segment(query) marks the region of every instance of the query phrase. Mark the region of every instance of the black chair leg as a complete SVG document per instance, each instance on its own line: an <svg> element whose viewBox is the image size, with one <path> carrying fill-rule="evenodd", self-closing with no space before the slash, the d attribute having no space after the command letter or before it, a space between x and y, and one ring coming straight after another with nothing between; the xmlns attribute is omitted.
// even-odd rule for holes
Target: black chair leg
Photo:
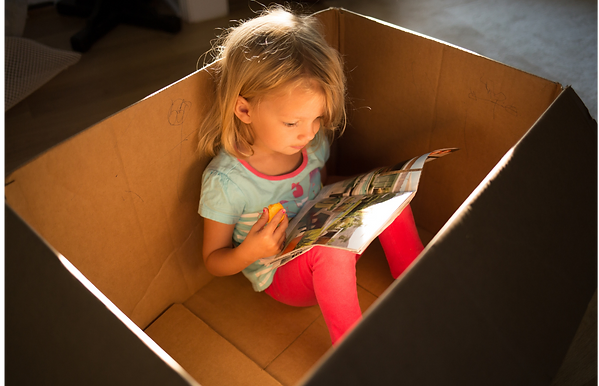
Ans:
<svg viewBox="0 0 599 386"><path fill-rule="evenodd" d="M80 52L87 52L94 43L119 24L125 23L143 27L165 31L171 33L178 33L181 28L181 19L174 15L164 15L158 14L145 0L59 0L56 5L58 12L64 15L88 17L86 25L81 31L71 37L71 44L74 50Z"/></svg>

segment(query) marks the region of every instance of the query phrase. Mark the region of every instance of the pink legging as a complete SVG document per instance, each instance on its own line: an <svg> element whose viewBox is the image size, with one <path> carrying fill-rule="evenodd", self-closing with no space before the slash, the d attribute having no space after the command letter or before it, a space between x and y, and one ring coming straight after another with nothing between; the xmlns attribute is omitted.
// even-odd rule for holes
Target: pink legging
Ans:
<svg viewBox="0 0 599 386"><path fill-rule="evenodd" d="M288 305L302 307L319 305L330 334L333 345L357 322L361 319L362 313L358 302L356 276L356 263L361 255L334 248L315 247L285 265L277 269L272 284L264 291L276 300ZM413 261L424 248L418 235L411 209L409 205L396 220L379 236L393 277L397 278Z"/></svg>

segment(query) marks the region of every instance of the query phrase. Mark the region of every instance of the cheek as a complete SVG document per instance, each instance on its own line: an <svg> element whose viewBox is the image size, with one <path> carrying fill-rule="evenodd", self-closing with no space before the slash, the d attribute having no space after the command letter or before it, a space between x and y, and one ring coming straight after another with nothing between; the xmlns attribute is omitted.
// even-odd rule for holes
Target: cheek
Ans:
<svg viewBox="0 0 599 386"><path fill-rule="evenodd" d="M313 127L313 132L316 133L320 130L321 124L321 122L322 121L318 120L314 122Z"/></svg>
<svg viewBox="0 0 599 386"><path fill-rule="evenodd" d="M269 124L261 127L260 133L261 139L265 142L269 143L270 145L275 146L287 141L291 138L290 132L283 127L277 127L273 124Z"/></svg>
<svg viewBox="0 0 599 386"><path fill-rule="evenodd" d="M252 124L252 128L255 136L256 136L263 140L268 138L272 136L272 131L270 123L266 120L262 119L255 119Z"/></svg>

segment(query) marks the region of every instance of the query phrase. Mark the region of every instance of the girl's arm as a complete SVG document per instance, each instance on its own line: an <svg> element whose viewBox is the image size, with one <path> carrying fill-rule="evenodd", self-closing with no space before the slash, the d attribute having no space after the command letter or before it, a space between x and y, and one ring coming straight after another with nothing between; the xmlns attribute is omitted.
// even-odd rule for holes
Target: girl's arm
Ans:
<svg viewBox="0 0 599 386"><path fill-rule="evenodd" d="M226 276L236 274L257 260L274 255L281 251L285 238L285 231L288 225L288 220L283 210L279 211L268 225L268 210L264 208L262 215L251 229L246 238L238 247L233 248L232 239L235 224L225 224L204 218L203 259L206 267L210 273L216 276Z"/></svg>

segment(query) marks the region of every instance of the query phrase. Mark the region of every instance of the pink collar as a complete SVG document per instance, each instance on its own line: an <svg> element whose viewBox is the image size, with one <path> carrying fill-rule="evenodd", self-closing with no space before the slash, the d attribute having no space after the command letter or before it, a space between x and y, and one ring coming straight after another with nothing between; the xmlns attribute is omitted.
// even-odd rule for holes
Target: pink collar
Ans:
<svg viewBox="0 0 599 386"><path fill-rule="evenodd" d="M305 147L302 150L302 163L298 168L291 172L286 174L275 176L267 175L260 172L251 166L248 162L244 160L238 159L239 162L251 172L255 175L261 178L274 181L284 180L290 178L297 176L298 174L306 168L308 161L307 151Z"/></svg>

